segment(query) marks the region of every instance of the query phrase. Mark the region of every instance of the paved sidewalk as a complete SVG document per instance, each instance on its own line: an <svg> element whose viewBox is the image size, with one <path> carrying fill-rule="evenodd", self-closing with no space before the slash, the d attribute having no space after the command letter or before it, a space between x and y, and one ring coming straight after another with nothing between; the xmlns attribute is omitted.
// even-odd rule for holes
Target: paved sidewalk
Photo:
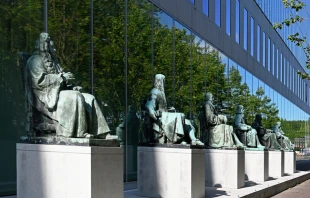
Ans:
<svg viewBox="0 0 310 198"><path fill-rule="evenodd" d="M310 180L308 180L294 187L284 191L272 197L275 198L310 198Z"/></svg>

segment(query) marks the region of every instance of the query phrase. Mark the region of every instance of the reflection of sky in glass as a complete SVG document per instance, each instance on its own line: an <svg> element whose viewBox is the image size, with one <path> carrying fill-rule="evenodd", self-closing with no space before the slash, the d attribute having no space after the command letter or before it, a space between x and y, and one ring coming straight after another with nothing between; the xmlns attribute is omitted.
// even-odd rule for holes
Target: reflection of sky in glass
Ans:
<svg viewBox="0 0 310 198"><path fill-rule="evenodd" d="M247 24L247 11L244 7L244 21L243 25L244 29L243 33L245 34L243 36L244 40L243 38L244 44L245 45L243 45L245 50L247 50L247 27L248 29Z"/></svg>
<svg viewBox="0 0 310 198"><path fill-rule="evenodd" d="M252 82L253 78L252 80L252 74L247 71L245 71L246 73L246 83L249 88L251 94L253 94L253 86Z"/></svg>
<svg viewBox="0 0 310 198"><path fill-rule="evenodd" d="M240 10L240 5L239 0L236 0L236 22L235 20L236 28L235 27L236 35L235 33L236 37L235 39L237 43L241 42L239 40L240 37L239 34L240 26L239 22L240 18L239 20L240 16L240 13L239 8Z"/></svg>
<svg viewBox="0 0 310 198"><path fill-rule="evenodd" d="M270 67L272 67L270 65L271 51L270 39L268 37L268 44L267 48L268 60L267 59L268 67L268 71L270 71Z"/></svg>
<svg viewBox="0 0 310 198"><path fill-rule="evenodd" d="M221 0L215 0L215 23L219 26L221 26L221 11L220 7L221 3Z"/></svg>
<svg viewBox="0 0 310 198"><path fill-rule="evenodd" d="M254 27L254 20L251 16L251 55L254 56L254 34L255 36Z"/></svg>
<svg viewBox="0 0 310 198"><path fill-rule="evenodd" d="M256 92L259 87L259 81L253 74L253 83L252 81L253 85L253 94L256 94Z"/></svg>
<svg viewBox="0 0 310 198"><path fill-rule="evenodd" d="M189 0L194 4L195 4L195 0Z"/></svg>
<svg viewBox="0 0 310 198"><path fill-rule="evenodd" d="M261 26L257 25L257 61L260 62L260 27Z"/></svg>
<svg viewBox="0 0 310 198"><path fill-rule="evenodd" d="M230 26L230 14L231 16L230 9L231 9L230 2L231 2L230 0L226 0L226 32L229 36L230 34L231 29Z"/></svg>
<svg viewBox="0 0 310 198"><path fill-rule="evenodd" d="M242 78L242 83L245 83L245 70L242 66L238 65L238 70Z"/></svg>
<svg viewBox="0 0 310 198"><path fill-rule="evenodd" d="M209 0L202 0L202 5L203 13L207 15L208 17L209 13L208 10L209 12Z"/></svg>
<svg viewBox="0 0 310 198"><path fill-rule="evenodd" d="M157 12L156 14L159 19L159 20L161 24L166 26L171 29L172 29L173 25L173 21L172 17L171 17L165 13L161 11L162 12Z"/></svg>
<svg viewBox="0 0 310 198"><path fill-rule="evenodd" d="M280 81L283 82L283 71L282 73L283 69L283 61L282 52L280 55L280 65L279 69L280 75Z"/></svg>
<svg viewBox="0 0 310 198"><path fill-rule="evenodd" d="M189 35L191 33L189 29L188 29L178 22L175 22L175 26L176 28L181 30L185 30L187 35Z"/></svg>
<svg viewBox="0 0 310 198"><path fill-rule="evenodd" d="M227 74L228 74L228 57L223 54L220 52L218 53L219 59L221 62L221 63L225 65L225 68L224 73Z"/></svg>

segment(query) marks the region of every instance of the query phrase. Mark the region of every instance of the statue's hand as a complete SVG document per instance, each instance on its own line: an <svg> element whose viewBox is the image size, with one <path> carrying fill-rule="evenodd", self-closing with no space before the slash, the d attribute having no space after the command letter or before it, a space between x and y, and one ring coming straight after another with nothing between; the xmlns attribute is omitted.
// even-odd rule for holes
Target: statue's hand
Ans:
<svg viewBox="0 0 310 198"><path fill-rule="evenodd" d="M176 110L173 106L168 108L168 112L176 112Z"/></svg>
<svg viewBox="0 0 310 198"><path fill-rule="evenodd" d="M74 89L72 90L82 92L82 87L80 86L76 86L72 88Z"/></svg>
<svg viewBox="0 0 310 198"><path fill-rule="evenodd" d="M220 115L218 116L221 122L225 124L226 124L227 120L227 117L224 115Z"/></svg>
<svg viewBox="0 0 310 198"><path fill-rule="evenodd" d="M64 77L66 82L71 81L75 79L74 75L70 72L65 72L63 73L63 77Z"/></svg>

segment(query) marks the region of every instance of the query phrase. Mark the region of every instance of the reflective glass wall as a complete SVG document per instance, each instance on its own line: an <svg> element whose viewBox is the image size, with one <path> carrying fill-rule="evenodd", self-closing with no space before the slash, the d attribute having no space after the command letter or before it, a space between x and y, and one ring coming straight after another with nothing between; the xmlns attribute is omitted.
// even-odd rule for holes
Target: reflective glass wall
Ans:
<svg viewBox="0 0 310 198"><path fill-rule="evenodd" d="M165 92L170 104L195 122L199 134L198 110L204 99L204 93L212 92L214 96L214 103L218 112L227 115L229 124L232 124L236 106L240 104L245 106L247 123L251 125L257 113L263 113L265 128L272 128L277 121L281 121L283 130L292 141L296 138L302 138L309 133L309 115L246 70L244 66L237 64L234 57L229 57L214 47L206 40L148 0L116 0L112 1L102 0L56 0L52 1L38 0L26 1L1 1L0 9L3 16L0 20L0 59L1 63L0 74L0 116L2 127L0 139L0 158L6 161L0 165L0 195L14 194L16 190L15 155L15 145L20 135L25 135L24 124L24 94L18 63L18 52L33 53L36 39L41 31L48 31L54 41L57 51L57 57L65 70L74 73L84 92L94 94L113 134L121 136L124 152L124 182L137 181L137 145L145 140L142 130L142 123L144 116L144 103L150 92L155 74L160 73L166 76ZM284 69L274 71L287 87L293 90L295 80L292 76L293 69L287 60L269 38L248 11L240 8L240 1L226 1L227 13L238 11L235 19L223 18L228 21L236 20L235 27L235 37L232 42L244 41L243 34L248 32L262 35L254 38L250 33L246 40L250 44L244 46L255 59L272 72L273 64ZM211 8L208 1L203 1L202 10L206 17L210 14L209 9L221 9L218 5L226 0L217 1ZM249 21L247 29L240 29L240 20L244 20L245 13ZM222 27L230 37L230 22L228 27ZM262 54L259 54L260 49L256 44L262 42ZM297 144L296 148L303 148L305 144ZM307 97L299 90L299 97ZM214 19L220 19L218 14Z"/></svg>

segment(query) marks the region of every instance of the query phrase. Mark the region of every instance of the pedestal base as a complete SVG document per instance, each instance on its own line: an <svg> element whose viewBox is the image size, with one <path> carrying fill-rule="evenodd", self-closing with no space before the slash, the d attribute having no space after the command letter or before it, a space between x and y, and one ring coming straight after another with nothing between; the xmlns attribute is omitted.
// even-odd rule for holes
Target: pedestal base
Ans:
<svg viewBox="0 0 310 198"><path fill-rule="evenodd" d="M295 151L285 151L284 154L284 173L289 174L294 174L296 171L296 155Z"/></svg>
<svg viewBox="0 0 310 198"><path fill-rule="evenodd" d="M123 198L123 152L121 148L117 147L101 147L67 146L59 145L17 144L17 193L18 197L29 198L95 198L111 198Z"/></svg>
<svg viewBox="0 0 310 198"><path fill-rule="evenodd" d="M283 176L284 176L284 151L268 151L269 153L269 177L274 178L279 178Z"/></svg>
<svg viewBox="0 0 310 198"><path fill-rule="evenodd" d="M245 150L245 180L248 180L258 182L260 183L268 180L269 176L269 166L268 162L269 160L268 155L268 151L251 151Z"/></svg>
<svg viewBox="0 0 310 198"><path fill-rule="evenodd" d="M209 186L228 188L240 188L244 186L245 182L245 150L230 150L210 149L206 149L205 151L206 165L205 163L206 173L206 185Z"/></svg>
<svg viewBox="0 0 310 198"><path fill-rule="evenodd" d="M150 147L138 147L138 196L149 197L156 197L169 198L173 197L184 198L198 198L205 197L205 166L204 149L176 148Z"/></svg>

